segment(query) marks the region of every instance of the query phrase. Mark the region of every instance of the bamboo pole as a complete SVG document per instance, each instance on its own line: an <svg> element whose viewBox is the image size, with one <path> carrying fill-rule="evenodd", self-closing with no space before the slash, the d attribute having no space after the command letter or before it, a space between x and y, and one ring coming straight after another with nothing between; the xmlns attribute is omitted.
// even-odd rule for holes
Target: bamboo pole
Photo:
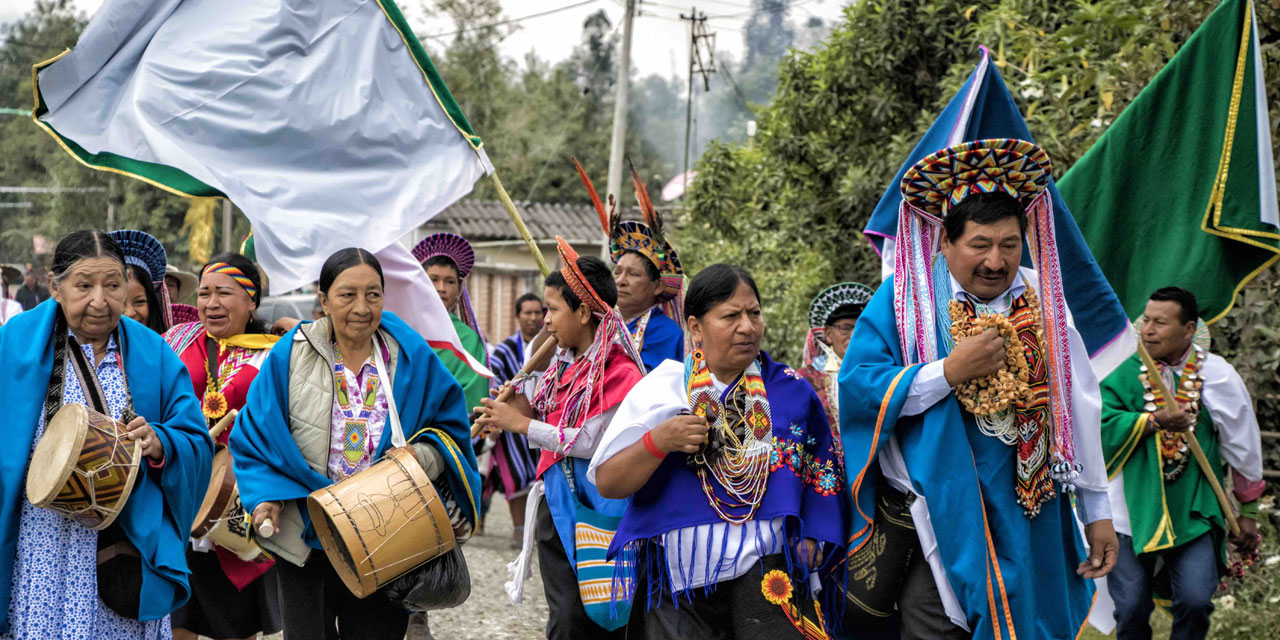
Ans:
<svg viewBox="0 0 1280 640"><path fill-rule="evenodd" d="M550 274L550 269L536 242L533 238L496 172L489 174L501 200L515 226L527 245L536 262L541 273L544 278Z"/></svg>
<svg viewBox="0 0 1280 640"><path fill-rule="evenodd" d="M544 368L556 350L556 342L554 337L548 336L539 347L529 358L522 367L520 374L515 377L520 379L539 369ZM508 402L516 393L516 385L507 385L495 400L500 403ZM481 424L477 423L472 425L470 436L473 438L481 434L484 428Z"/></svg>
<svg viewBox="0 0 1280 640"><path fill-rule="evenodd" d="M1218 501L1232 537L1239 537L1240 529L1235 513L1213 468L1204 453L1200 444L1195 436L1193 428L1187 431L1185 439L1200 469L1209 483ZM1148 379L1154 392L1163 398L1165 407L1177 407L1175 396L1166 385L1158 367L1143 344L1139 339L1137 350L1141 360L1147 369Z"/></svg>

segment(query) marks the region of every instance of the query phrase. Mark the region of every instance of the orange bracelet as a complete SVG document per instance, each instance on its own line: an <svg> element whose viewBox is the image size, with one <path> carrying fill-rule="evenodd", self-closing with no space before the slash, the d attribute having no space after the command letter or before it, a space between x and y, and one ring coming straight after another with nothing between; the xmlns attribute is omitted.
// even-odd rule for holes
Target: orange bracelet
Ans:
<svg viewBox="0 0 1280 640"><path fill-rule="evenodd" d="M652 439L651 431L645 433L642 439L645 448L650 454L659 459L665 459L667 454L659 449L655 444Z"/></svg>

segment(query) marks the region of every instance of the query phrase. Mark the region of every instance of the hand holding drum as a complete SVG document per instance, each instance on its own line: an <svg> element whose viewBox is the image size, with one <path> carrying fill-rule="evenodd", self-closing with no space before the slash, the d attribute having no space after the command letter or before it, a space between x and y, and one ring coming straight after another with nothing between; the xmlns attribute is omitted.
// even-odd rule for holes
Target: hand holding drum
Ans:
<svg viewBox="0 0 1280 640"><path fill-rule="evenodd" d="M126 439L130 441L138 441L141 445L143 455L157 461L164 459L164 447L162 441L156 436L154 431L144 417L137 416L126 425Z"/></svg>

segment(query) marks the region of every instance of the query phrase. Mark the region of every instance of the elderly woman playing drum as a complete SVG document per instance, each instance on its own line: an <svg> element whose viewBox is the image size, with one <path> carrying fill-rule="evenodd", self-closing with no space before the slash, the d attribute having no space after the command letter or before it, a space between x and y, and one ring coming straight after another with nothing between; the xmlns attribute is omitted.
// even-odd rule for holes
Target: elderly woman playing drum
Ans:
<svg viewBox="0 0 1280 640"><path fill-rule="evenodd" d="M194 392L200 398L207 425L217 444L225 444L229 436L232 413L242 408L251 385L277 336L266 333L264 325L254 314L263 293L261 274L252 262L238 253L219 254L202 268L195 301L200 321L179 324L170 329L164 336L186 366ZM193 534L201 536L186 553L191 571L192 598L172 616L176 640L195 640L197 634L218 640L254 637L258 632L275 633L282 628L272 560L215 544L224 538L212 527L200 527ZM220 445L216 454L215 472L226 468L225 453ZM224 483L216 477L211 492L222 490ZM253 551L255 547L232 535L232 539Z"/></svg>
<svg viewBox="0 0 1280 640"><path fill-rule="evenodd" d="M836 578L829 569L843 556L844 513L842 456L815 391L790 368L759 350L765 328L756 284L745 268L717 263L694 276L684 304L693 351L684 361L664 361L628 393L594 454L587 476L605 497L633 499L610 546L610 556L634 560L618 569L626 576L638 568L638 594L648 594L648 606L631 635L640 638L824 638L824 618L808 586L823 576L823 594L835 594Z"/></svg>
<svg viewBox="0 0 1280 640"><path fill-rule="evenodd" d="M276 569L286 638L403 638L410 614L379 591L360 600L346 588L326 553L311 552L322 548L304 503L309 494L367 470L390 450L396 422L422 470L440 494L455 534L464 539L473 527L479 494L479 478L470 444L464 393L424 339L395 314L383 310L385 281L379 261L366 250L350 248L331 255L320 272L319 287L325 318L293 327L276 345L253 384L230 441L242 504L251 513L262 544L289 562L279 562ZM371 546L395 531L360 531ZM374 552L354 551L357 561ZM394 504L385 515L396 518Z"/></svg>
<svg viewBox="0 0 1280 640"><path fill-rule="evenodd" d="M86 638L105 639L168 638L168 614L189 597L184 549L189 529L209 479L212 447L182 363L153 330L122 317L128 281L125 258L115 240L101 231L78 231L67 236L56 247L49 281L52 298L0 328L0 384L6 391L6 436L12 451L34 454L8 456L0 466L0 571L12 578L0 581L0 638ZM75 465L105 456L112 465L92 471ZM43 510L23 497L56 495ZM94 489L87 493L57 495L62 487Z"/></svg>

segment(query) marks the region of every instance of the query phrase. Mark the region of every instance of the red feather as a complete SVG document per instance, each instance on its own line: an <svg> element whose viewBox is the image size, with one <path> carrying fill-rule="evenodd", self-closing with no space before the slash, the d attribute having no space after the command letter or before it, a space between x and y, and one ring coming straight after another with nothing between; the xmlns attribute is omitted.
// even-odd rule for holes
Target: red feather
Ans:
<svg viewBox="0 0 1280 640"><path fill-rule="evenodd" d="M633 165L629 161L630 172L638 203L641 208L643 217L646 224L652 228L655 224L656 214L646 187L639 177Z"/></svg>
<svg viewBox="0 0 1280 640"><path fill-rule="evenodd" d="M589 194L593 205L597 212L601 222L604 233L608 235L610 231L609 224L609 217L600 198L591 181L584 169L577 159L573 157L573 162L581 179Z"/></svg>

